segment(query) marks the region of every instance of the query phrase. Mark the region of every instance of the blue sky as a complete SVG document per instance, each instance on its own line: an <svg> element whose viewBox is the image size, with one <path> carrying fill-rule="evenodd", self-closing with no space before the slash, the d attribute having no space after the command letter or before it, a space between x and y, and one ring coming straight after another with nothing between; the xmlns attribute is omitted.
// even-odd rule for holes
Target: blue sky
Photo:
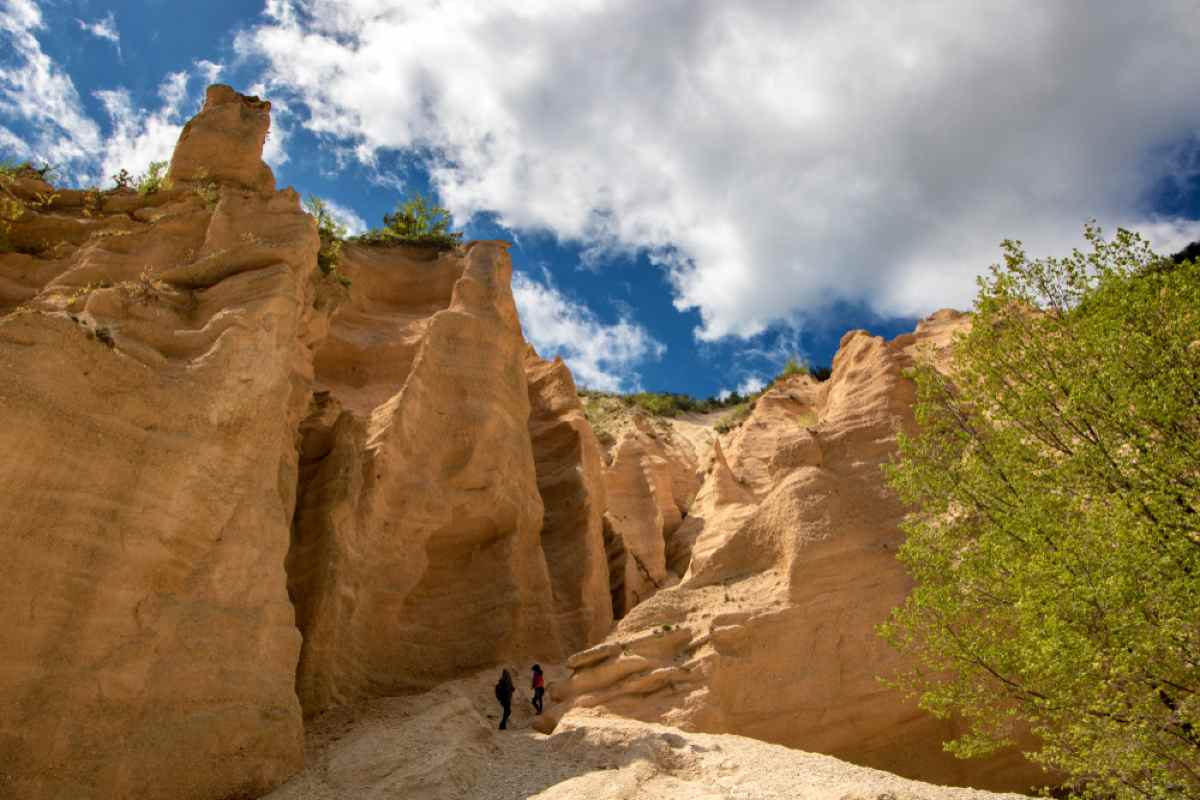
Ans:
<svg viewBox="0 0 1200 800"><path fill-rule="evenodd" d="M1137 228L1167 253L1200 236L1200 70L1195 69L1200 23L1193 2L1153 2L1126 9L1095 3L889 3L584 0L577 2L298 0L121 3L102 0L0 0L0 158L54 161L77 183L103 182L122 165L134 172L168 155L180 125L197 110L206 83L215 79L273 101L274 125L266 156L280 184L331 199L352 225L375 224L406 191L436 191L469 237L513 240L515 287L527 334L545 355L563 354L581 382L602 388L668 390L704 396L762 383L792 355L828 365L844 331L859 327L889 337L912 328L917 317L944 306L965 307L1003 237L1021 238L1035 256L1074 247L1085 220Z"/></svg>

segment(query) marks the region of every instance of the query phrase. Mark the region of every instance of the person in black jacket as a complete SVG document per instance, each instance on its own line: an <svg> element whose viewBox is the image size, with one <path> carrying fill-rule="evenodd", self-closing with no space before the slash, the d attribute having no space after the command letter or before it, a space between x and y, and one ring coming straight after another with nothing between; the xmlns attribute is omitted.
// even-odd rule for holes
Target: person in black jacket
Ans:
<svg viewBox="0 0 1200 800"><path fill-rule="evenodd" d="M515 691L515 686L507 669L503 669L500 679L495 686L495 694L503 709L503 714L499 726L500 731L506 729L511 712L511 703L512 697Z"/></svg>

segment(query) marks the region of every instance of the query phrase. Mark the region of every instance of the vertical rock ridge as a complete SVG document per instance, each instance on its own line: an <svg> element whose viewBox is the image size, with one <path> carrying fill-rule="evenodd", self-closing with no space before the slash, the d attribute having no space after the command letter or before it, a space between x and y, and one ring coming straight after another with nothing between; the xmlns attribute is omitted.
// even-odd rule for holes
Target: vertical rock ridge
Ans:
<svg viewBox="0 0 1200 800"><path fill-rule="evenodd" d="M14 239L28 252L0 254L0 285L25 287L0 319L0 362L5 374L0 447L14 456L0 461L0 529L10 573L0 590L0 606L20 613L0 629L5 664L0 680L0 796L20 798L81 797L204 798L260 794L301 767L303 741L293 676L300 645L283 569L296 480L295 431L312 388L309 350L318 233L292 191L273 193L260 155L263 122L256 112L229 118L224 106L244 107L250 101L222 89L229 102L200 112L182 149L208 153L211 174L225 177L211 203L185 185L144 197L131 191L68 192L19 219Z"/></svg>

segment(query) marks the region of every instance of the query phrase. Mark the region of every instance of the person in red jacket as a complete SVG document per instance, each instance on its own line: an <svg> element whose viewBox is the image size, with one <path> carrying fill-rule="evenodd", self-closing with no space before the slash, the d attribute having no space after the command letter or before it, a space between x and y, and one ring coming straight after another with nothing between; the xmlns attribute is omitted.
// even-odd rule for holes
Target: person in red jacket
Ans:
<svg viewBox="0 0 1200 800"><path fill-rule="evenodd" d="M537 714L541 714L543 710L543 698L545 687L542 669L539 664L534 664L532 668L532 681L533 697L531 701Z"/></svg>

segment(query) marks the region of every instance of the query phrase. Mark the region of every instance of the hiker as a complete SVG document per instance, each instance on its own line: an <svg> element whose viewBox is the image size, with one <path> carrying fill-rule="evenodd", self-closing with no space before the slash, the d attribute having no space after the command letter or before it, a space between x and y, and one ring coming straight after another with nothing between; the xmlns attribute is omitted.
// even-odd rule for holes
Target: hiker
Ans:
<svg viewBox="0 0 1200 800"><path fill-rule="evenodd" d="M532 668L532 681L533 697L531 702L534 707L537 714L541 714L543 710L544 680L542 669L539 664L534 664Z"/></svg>
<svg viewBox="0 0 1200 800"><path fill-rule="evenodd" d="M511 712L511 703L512 697L515 691L515 686L507 669L504 669L500 678L495 687L495 694L503 709L503 714L499 726L500 731L506 729Z"/></svg>

